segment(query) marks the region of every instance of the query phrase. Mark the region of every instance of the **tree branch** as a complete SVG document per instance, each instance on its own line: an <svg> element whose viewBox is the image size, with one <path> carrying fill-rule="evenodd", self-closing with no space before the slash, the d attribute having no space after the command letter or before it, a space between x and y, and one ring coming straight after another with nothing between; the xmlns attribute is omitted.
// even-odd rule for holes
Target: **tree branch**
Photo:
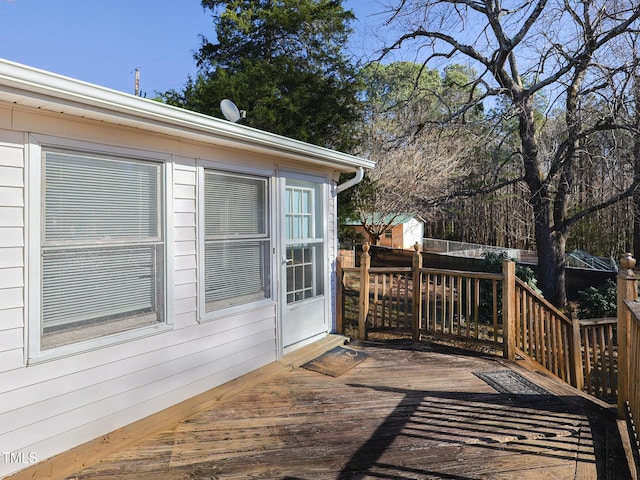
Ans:
<svg viewBox="0 0 640 480"><path fill-rule="evenodd" d="M636 178L626 190L617 195L615 195L600 203L584 209L554 226L553 231L564 231L581 219L593 213L604 209L632 196L637 189L640 183L640 179Z"/></svg>

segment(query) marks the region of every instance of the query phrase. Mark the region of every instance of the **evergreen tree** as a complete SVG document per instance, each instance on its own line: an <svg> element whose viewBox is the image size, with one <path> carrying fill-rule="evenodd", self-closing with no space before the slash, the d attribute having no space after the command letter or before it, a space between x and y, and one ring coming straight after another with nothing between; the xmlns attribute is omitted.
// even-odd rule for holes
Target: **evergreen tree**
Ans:
<svg viewBox="0 0 640 480"><path fill-rule="evenodd" d="M349 24L354 18L353 13L344 9L339 0L281 0L276 2L269 0L202 0L202 6L211 11L215 27L215 41L202 36L202 43L195 57L200 70L196 79L189 78L183 91L168 91L161 96L165 102L214 116L220 116L219 103L224 98L229 98L248 113L244 123L250 126L315 144L345 151L352 147L353 125L360 117L356 68L344 54L343 48L351 32Z"/></svg>

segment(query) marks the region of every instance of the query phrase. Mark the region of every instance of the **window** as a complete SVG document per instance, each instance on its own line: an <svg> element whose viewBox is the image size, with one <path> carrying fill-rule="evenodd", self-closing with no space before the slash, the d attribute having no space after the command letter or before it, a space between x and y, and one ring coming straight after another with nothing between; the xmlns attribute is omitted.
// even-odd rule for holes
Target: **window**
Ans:
<svg viewBox="0 0 640 480"><path fill-rule="evenodd" d="M286 213L285 222L286 251L287 259L286 274L287 278L286 289L286 299L288 304L303 301L323 294L323 252L324 246L322 216L322 200L321 185L317 183L288 179L285 194L285 203Z"/></svg>
<svg viewBox="0 0 640 480"><path fill-rule="evenodd" d="M162 163L60 151L43 151L43 199L41 245L41 306L40 351L164 322L164 244L162 232Z"/></svg>
<svg viewBox="0 0 640 480"><path fill-rule="evenodd" d="M265 178L209 171L205 171L204 190L204 221L205 225L204 254L205 269L204 276L204 288L205 308L207 312L263 299L270 298L268 253L270 244L268 222L267 182Z"/></svg>
<svg viewBox="0 0 640 480"><path fill-rule="evenodd" d="M392 239L393 237L393 233L391 229L386 229L384 233L384 238L388 239Z"/></svg>

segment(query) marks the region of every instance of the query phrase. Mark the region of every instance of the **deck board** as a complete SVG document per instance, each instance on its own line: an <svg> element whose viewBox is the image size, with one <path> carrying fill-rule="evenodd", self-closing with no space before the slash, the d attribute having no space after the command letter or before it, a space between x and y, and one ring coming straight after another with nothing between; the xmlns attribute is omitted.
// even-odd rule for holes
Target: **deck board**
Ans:
<svg viewBox="0 0 640 480"><path fill-rule="evenodd" d="M602 407L588 402L583 397L567 395L509 395L499 393L471 372L504 369L505 362L497 359L424 348L417 350L365 345L369 358L337 379L292 366L281 374L240 393L232 400L214 407L110 456L99 463L76 473L70 479L163 480L254 478L308 479L387 478L440 478L456 480L487 479L546 479L605 478Z"/></svg>

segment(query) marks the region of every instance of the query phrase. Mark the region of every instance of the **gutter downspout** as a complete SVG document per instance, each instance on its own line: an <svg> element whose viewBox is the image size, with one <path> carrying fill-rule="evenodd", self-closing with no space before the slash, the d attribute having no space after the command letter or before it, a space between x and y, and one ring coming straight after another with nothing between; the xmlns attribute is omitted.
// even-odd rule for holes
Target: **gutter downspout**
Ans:
<svg viewBox="0 0 640 480"><path fill-rule="evenodd" d="M355 177L339 185L337 185L334 191L334 197L341 192L354 186L361 182L364 176L364 167L358 167Z"/></svg>

